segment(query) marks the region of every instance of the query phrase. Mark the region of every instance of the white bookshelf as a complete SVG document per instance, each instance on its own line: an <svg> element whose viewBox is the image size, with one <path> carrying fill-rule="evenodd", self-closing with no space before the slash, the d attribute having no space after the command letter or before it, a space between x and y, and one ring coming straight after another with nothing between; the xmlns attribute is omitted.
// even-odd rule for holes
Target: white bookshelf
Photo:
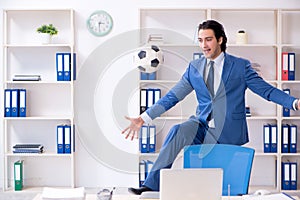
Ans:
<svg viewBox="0 0 300 200"><path fill-rule="evenodd" d="M267 82L280 89L289 87L293 96L299 97L300 91L300 70L298 66L300 62L300 28L298 25L300 17L300 10L286 9L214 9L210 8L176 9L166 9L146 8L140 10L141 45L146 43L148 34L162 34L164 38L164 44L158 44L165 54L165 62L158 72L156 81L140 81L139 87L158 87L162 89L162 96L178 80L185 70L189 61L192 60L194 52L200 52L200 48L195 42L195 34L197 25L207 19L215 19L223 24L228 38L227 47L227 52L234 55L248 59L252 62L260 64L262 75ZM253 192L258 189L266 189L272 191L281 191L281 162L288 160L297 162L298 166L298 170L297 181L298 179L297 191L300 191L300 175L299 171L300 161L300 139L299 135L300 125L300 111L291 111L291 117L282 117L282 107L270 102L268 102L248 90L246 93L246 103L250 106L252 115L251 117L247 117L250 142L244 145L255 149L255 156L251 175L249 192ZM175 123L179 123L187 119L189 116L194 114L197 104L193 94L171 110L166 115L154 120L154 124L157 125L157 152L158 152L165 137L169 130ZM284 123L295 124L298 126L297 153L281 154L281 125ZM296 52L296 81L281 81L281 53L285 51ZM277 153L263 153L263 123L277 124L278 130L278 149ZM246 30L248 37L248 44L236 44L236 32L241 29ZM157 154L140 154L140 159L147 159L154 160Z"/></svg>
<svg viewBox="0 0 300 200"><path fill-rule="evenodd" d="M56 126L62 124L70 124L73 133L74 117L74 88L73 77L68 82L56 81L56 52L69 52L72 56L74 52L74 11L70 9L12 10L3 10L3 90L8 88L25 88L27 92L26 101L26 106L27 112L26 117L3 117L4 179L3 190L14 190L14 176L13 163L17 160L24 160L24 168L23 181L25 190L35 187L50 186L62 186L75 187L74 151L70 154L57 154L57 139ZM38 154L20 154L12 153L13 146L18 143L41 143L44 147L44 153ZM52 24L59 30L58 35L53 37L51 44L42 44L36 29L43 24ZM36 74L41 75L41 81L12 81L14 74ZM71 65L71 70L75 66L72 58ZM73 134L71 134L71 141L74 141ZM73 142L71 147L73 150Z"/></svg>

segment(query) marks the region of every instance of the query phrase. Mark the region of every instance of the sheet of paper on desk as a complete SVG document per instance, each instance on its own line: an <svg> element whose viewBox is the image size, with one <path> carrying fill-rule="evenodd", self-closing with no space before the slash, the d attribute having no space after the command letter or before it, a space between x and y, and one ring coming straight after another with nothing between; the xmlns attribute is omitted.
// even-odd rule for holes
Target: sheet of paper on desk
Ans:
<svg viewBox="0 0 300 200"><path fill-rule="evenodd" d="M243 196L243 200L296 200L296 199L284 193L275 193L277 194L261 195L245 195Z"/></svg>
<svg viewBox="0 0 300 200"><path fill-rule="evenodd" d="M147 192L143 192L140 197L140 199L149 200L156 200L160 198L160 193L156 191L149 191Z"/></svg>
<svg viewBox="0 0 300 200"><path fill-rule="evenodd" d="M55 188L45 187L44 189L43 187L42 198L44 200L84 200L85 198L85 191L84 187L74 188Z"/></svg>

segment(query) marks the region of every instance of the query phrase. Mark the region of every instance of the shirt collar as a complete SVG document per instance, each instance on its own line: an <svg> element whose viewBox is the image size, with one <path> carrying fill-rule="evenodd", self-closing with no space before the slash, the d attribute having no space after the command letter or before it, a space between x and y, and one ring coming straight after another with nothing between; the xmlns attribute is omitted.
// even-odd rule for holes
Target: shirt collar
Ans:
<svg viewBox="0 0 300 200"><path fill-rule="evenodd" d="M225 55L224 57L224 52L221 52L219 56L213 60L209 59L207 59L207 62L209 65L210 61L214 61L215 65L219 66L221 62L222 63L223 62Z"/></svg>

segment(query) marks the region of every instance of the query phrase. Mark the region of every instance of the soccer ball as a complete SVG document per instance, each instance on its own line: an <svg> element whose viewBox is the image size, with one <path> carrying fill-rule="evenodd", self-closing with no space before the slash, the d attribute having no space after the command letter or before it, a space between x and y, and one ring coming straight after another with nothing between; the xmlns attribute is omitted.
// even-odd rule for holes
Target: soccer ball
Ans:
<svg viewBox="0 0 300 200"><path fill-rule="evenodd" d="M157 71L160 67L164 60L163 52L161 51L159 47L155 45L151 45L151 46L144 47L144 48L138 51L134 54L134 63L137 68L142 72L147 73L151 73Z"/></svg>

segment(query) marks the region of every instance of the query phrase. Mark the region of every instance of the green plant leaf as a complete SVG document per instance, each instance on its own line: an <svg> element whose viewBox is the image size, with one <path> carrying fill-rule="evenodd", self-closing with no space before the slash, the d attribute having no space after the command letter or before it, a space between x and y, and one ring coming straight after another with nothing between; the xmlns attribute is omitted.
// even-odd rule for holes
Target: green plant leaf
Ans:
<svg viewBox="0 0 300 200"><path fill-rule="evenodd" d="M39 33L47 33L51 35L51 36L54 35L58 34L58 32L57 28L52 25L54 24L44 25L46 24L42 25L39 27L38 27L36 31Z"/></svg>

